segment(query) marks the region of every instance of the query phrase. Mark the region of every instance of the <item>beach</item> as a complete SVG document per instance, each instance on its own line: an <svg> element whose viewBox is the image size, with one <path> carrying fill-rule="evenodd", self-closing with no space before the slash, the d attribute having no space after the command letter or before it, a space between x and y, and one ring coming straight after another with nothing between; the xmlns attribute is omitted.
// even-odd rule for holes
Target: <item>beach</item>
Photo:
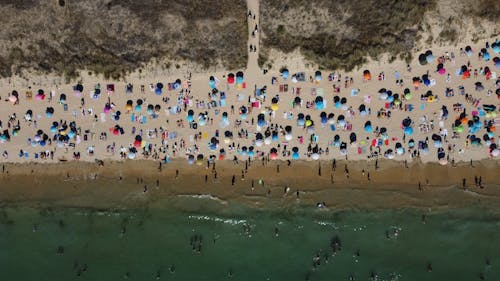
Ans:
<svg viewBox="0 0 500 281"><path fill-rule="evenodd" d="M500 46L494 9L483 12L489 1L476 2L474 9L455 1L391 2L377 13L396 9L366 22L362 15L373 13L362 4L297 1L293 7L271 1L144 1L97 1L83 2L57 1L2 3L7 18L0 40L7 47L1 54L0 85L0 275L9 280L242 280L315 280L493 280L499 275L500 189L500 140L496 129L500 124ZM356 66L352 71L326 69L325 65L349 68ZM25 23L34 12L47 16ZM384 42L371 43L380 34ZM81 15L92 14L92 21ZM55 21L48 27L46 18Z"/></svg>
<svg viewBox="0 0 500 281"><path fill-rule="evenodd" d="M412 162L406 168L404 163L381 159L375 169L375 162L315 161L297 161L288 166L287 162L278 161L264 165L259 161L235 164L227 161L208 166L189 165L183 160L173 160L174 167L168 166L160 168L157 162L141 160L130 160L125 162L104 162L104 166L83 162L72 162L52 164L4 164L5 171L1 175L2 183L0 200L5 205L58 206L125 210L131 208L162 207L161 202L170 198L188 197L211 198L226 204L232 202L259 209L300 207L328 209L332 210L412 208L433 210L475 206L497 212L499 199L498 162L490 160L459 164L454 167ZM481 178L481 188L477 183Z"/></svg>
<svg viewBox="0 0 500 281"><path fill-rule="evenodd" d="M466 188L472 187L480 192L492 192L483 186L499 184L495 172L498 153L496 131L499 93L494 61L484 57L498 41L490 40L461 47L435 48L416 57L409 66L399 61L388 64L372 62L357 71L350 73L318 71L290 67L277 73L263 73L256 64L257 56L251 52L248 71L186 74L167 77L132 76L125 81L107 81L83 75L81 81L69 84L59 84L49 77L36 81L23 81L19 78L3 80L1 86L9 95L2 95L2 158L10 175L1 175L15 184L28 176L35 183L18 189L2 184L3 201L11 198L30 198L39 190L39 200L48 194L48 187L34 188L35 184L63 181L85 183L96 175L116 184L122 176L129 184L149 174L148 183L139 182L140 190L166 189L166 193L212 194L237 200L257 195L283 197L283 189L289 187L291 192L318 188L326 191L337 186L350 187L397 186L400 191L414 190L418 192L428 190L427 186ZM57 184L53 193L65 194L67 188ZM179 190L161 187L173 180ZM100 192L116 195L108 189L94 194L98 198ZM350 205L339 200L332 205ZM483 53L485 45L491 48ZM213 189L202 189L212 185Z"/></svg>

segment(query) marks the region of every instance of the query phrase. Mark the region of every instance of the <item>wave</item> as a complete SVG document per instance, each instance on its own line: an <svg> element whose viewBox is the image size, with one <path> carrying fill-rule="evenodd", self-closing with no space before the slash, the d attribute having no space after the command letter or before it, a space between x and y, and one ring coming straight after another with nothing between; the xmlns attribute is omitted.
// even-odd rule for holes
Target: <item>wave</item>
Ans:
<svg viewBox="0 0 500 281"><path fill-rule="evenodd" d="M180 194L176 196L182 198L189 198L202 199L206 199L213 200L219 202L223 204L227 204L228 202L224 200L219 198L219 197L208 194Z"/></svg>
<svg viewBox="0 0 500 281"><path fill-rule="evenodd" d="M199 215L189 215L188 218L191 219L201 220L217 222L221 222L225 224L236 225L247 224L247 220L241 219L232 219L215 217Z"/></svg>

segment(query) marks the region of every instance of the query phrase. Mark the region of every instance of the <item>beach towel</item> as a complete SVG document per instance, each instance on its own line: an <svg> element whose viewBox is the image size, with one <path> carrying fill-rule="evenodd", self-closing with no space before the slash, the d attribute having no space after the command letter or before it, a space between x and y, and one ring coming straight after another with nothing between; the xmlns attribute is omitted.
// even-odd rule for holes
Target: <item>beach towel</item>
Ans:
<svg viewBox="0 0 500 281"><path fill-rule="evenodd" d="M104 113L100 113L100 119L102 123L106 122L106 114Z"/></svg>

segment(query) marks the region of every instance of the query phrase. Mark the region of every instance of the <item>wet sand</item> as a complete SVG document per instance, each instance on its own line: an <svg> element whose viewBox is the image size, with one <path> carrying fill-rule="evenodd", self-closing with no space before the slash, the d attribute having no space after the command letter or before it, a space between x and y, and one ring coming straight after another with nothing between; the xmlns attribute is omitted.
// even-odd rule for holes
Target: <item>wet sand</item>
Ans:
<svg viewBox="0 0 500 281"><path fill-rule="evenodd" d="M474 206L497 210L500 202L500 179L498 175L498 161L486 160L470 163L442 166L431 163L424 164L416 161L406 164L401 161L323 161L319 162L295 161L289 167L287 161L252 161L245 172L246 161L241 161L237 164L227 161L216 162L214 170L213 164L189 165L183 160L175 160L159 169L159 162L135 160L122 162L104 162L104 166L86 162L69 162L54 164L3 164L5 171L1 173L0 200L3 204L30 204L48 206L81 207L111 209L122 209L164 206L166 200L180 196L202 196L219 199L221 204L240 203L257 208L275 207L282 208L301 206L315 208L317 203L324 203L328 209L338 210L349 209L427 208L435 209L468 206ZM475 185L480 179L482 187Z"/></svg>

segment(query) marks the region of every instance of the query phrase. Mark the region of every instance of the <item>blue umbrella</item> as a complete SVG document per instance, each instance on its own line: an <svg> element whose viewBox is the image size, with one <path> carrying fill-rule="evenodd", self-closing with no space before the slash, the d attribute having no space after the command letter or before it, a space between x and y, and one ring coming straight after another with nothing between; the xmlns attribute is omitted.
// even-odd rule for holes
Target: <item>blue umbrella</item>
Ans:
<svg viewBox="0 0 500 281"><path fill-rule="evenodd" d="M315 80L317 81L321 81L322 79L322 75L320 71L316 71L315 74Z"/></svg>
<svg viewBox="0 0 500 281"><path fill-rule="evenodd" d="M413 128L411 127L405 127L404 130L404 134L409 136L413 134Z"/></svg>
<svg viewBox="0 0 500 281"><path fill-rule="evenodd" d="M283 78L283 79L287 79L289 77L289 73L288 69L283 69L281 73Z"/></svg>
<svg viewBox="0 0 500 281"><path fill-rule="evenodd" d="M367 121L364 126L365 131L368 133L372 133L373 131L373 129L370 121Z"/></svg>

